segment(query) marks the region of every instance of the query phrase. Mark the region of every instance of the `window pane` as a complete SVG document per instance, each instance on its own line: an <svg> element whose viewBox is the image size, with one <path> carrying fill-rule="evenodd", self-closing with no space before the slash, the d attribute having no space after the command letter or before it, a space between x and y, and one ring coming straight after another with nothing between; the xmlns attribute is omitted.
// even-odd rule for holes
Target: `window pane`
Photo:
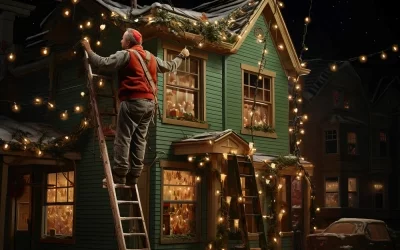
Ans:
<svg viewBox="0 0 400 250"><path fill-rule="evenodd" d="M272 79L264 77L264 89L267 90L271 90L271 84L270 86L271 80Z"/></svg>
<svg viewBox="0 0 400 250"><path fill-rule="evenodd" d="M72 236L73 228L73 205L58 205L56 206L48 206L46 207L45 230L45 234L50 235L50 230L55 230L55 234L58 235Z"/></svg>
<svg viewBox="0 0 400 250"><path fill-rule="evenodd" d="M256 96L256 101L263 101L263 90L259 88L257 90L257 94L256 92L256 88L254 87L250 87L250 98L253 99L256 93L257 98Z"/></svg>
<svg viewBox="0 0 400 250"><path fill-rule="evenodd" d="M272 113L270 110L270 105L266 105L256 104L254 113L253 118L253 126L257 126L270 125L272 122ZM243 126L246 127L250 127L251 125L252 109L252 103L254 102L245 101L243 113L244 118L243 121L244 122Z"/></svg>
<svg viewBox="0 0 400 250"><path fill-rule="evenodd" d="M67 202L67 188L58 188L56 194L57 192L57 199L56 197L57 202Z"/></svg>
<svg viewBox="0 0 400 250"><path fill-rule="evenodd" d="M246 72L244 72L244 80L243 78L244 82L244 86L248 86L249 84L249 74Z"/></svg>
<svg viewBox="0 0 400 250"><path fill-rule="evenodd" d="M74 180L74 171L70 171L68 174L68 180L69 178L68 185L69 186L71 186L69 187L73 186L75 181Z"/></svg>
<svg viewBox="0 0 400 250"><path fill-rule="evenodd" d="M325 206L328 207L339 207L339 197L338 193L326 193L325 198Z"/></svg>
<svg viewBox="0 0 400 250"><path fill-rule="evenodd" d="M348 133L348 143L352 143L355 144L357 142L356 135L355 133Z"/></svg>
<svg viewBox="0 0 400 250"><path fill-rule="evenodd" d="M198 88L198 78L196 75L192 75L188 74L178 73L175 78L176 85L181 86L187 88Z"/></svg>
<svg viewBox="0 0 400 250"><path fill-rule="evenodd" d="M56 183L56 173L50 173L52 174L48 174L48 185L54 185L55 187Z"/></svg>
<svg viewBox="0 0 400 250"><path fill-rule="evenodd" d="M193 204L178 204L164 203L163 210L163 234L166 238L170 237L172 238L178 235L184 236L195 237L196 233L196 206Z"/></svg>
<svg viewBox="0 0 400 250"><path fill-rule="evenodd" d="M190 60L190 73L197 74L199 74L199 60L192 58L188 59Z"/></svg>
<svg viewBox="0 0 400 250"><path fill-rule="evenodd" d="M164 181L164 185L168 184L169 185L182 185L195 186L195 176L192 172L188 171L168 170L164 170L163 173L164 178L163 181Z"/></svg>
<svg viewBox="0 0 400 250"><path fill-rule="evenodd" d="M326 141L325 145L326 153L337 153L337 141L335 140L333 141Z"/></svg>
<svg viewBox="0 0 400 250"><path fill-rule="evenodd" d="M326 192L338 192L339 190L339 185L338 180L337 178L333 178L331 179L327 179L326 182Z"/></svg>
<svg viewBox="0 0 400 250"><path fill-rule="evenodd" d="M325 229L324 233L343 234L352 234L356 233L356 230L363 227L362 223L350 222L340 222L331 225L327 228Z"/></svg>
<svg viewBox="0 0 400 250"><path fill-rule="evenodd" d="M167 113L167 117L174 118L184 117L186 115L190 115L196 118L200 119L198 116L198 109L197 105L199 102L199 92L195 91L176 89L168 86L166 96L166 103L165 108Z"/></svg>
<svg viewBox="0 0 400 250"><path fill-rule="evenodd" d="M253 74L250 74L250 86L254 87L257 85L258 79L257 81L257 76Z"/></svg>
<svg viewBox="0 0 400 250"><path fill-rule="evenodd" d="M249 87L246 85L243 86L244 90L244 96L245 98L249 98L250 93L249 92Z"/></svg>
<svg viewBox="0 0 400 250"><path fill-rule="evenodd" d="M348 154L351 155L356 155L357 153L357 148L355 144L348 144Z"/></svg>
<svg viewBox="0 0 400 250"><path fill-rule="evenodd" d="M31 186L29 185L30 181L30 175L23 175L24 183L23 191L22 195L17 198L17 230L20 231L27 231L28 229L28 220L30 219L31 201Z"/></svg>
<svg viewBox="0 0 400 250"><path fill-rule="evenodd" d="M47 189L47 202L50 203L56 202L56 190L55 188L53 189Z"/></svg>
<svg viewBox="0 0 400 250"><path fill-rule="evenodd" d="M348 191L351 192L357 192L357 179L355 178L348 178Z"/></svg>
<svg viewBox="0 0 400 250"><path fill-rule="evenodd" d="M164 186L164 188L163 193L164 191L163 198L164 200L191 201L196 200L195 195L195 188L193 187L188 187L182 186L184 187L176 186Z"/></svg>
<svg viewBox="0 0 400 250"><path fill-rule="evenodd" d="M66 175L69 173L57 173L57 187L67 187L67 181L64 175L64 174Z"/></svg>
<svg viewBox="0 0 400 250"><path fill-rule="evenodd" d="M269 102L271 102L271 92L268 90L264 90L264 101Z"/></svg>
<svg viewBox="0 0 400 250"><path fill-rule="evenodd" d="M359 207L358 206L358 194L356 193L348 193L348 207L355 208Z"/></svg>
<svg viewBox="0 0 400 250"><path fill-rule="evenodd" d="M73 202L74 200L74 189L75 188L71 187L69 188L68 189L68 202Z"/></svg>
<svg viewBox="0 0 400 250"><path fill-rule="evenodd" d="M376 241L389 241L390 239L390 237L385 225L383 224L374 223L368 225L367 228L368 235L370 236L371 240Z"/></svg>

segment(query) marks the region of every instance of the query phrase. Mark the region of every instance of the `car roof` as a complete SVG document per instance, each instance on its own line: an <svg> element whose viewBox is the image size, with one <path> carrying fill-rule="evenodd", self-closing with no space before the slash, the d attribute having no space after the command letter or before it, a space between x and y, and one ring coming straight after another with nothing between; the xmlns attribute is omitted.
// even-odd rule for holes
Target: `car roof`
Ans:
<svg viewBox="0 0 400 250"><path fill-rule="evenodd" d="M342 218L335 222L354 222L371 223L385 223L384 221L380 220L371 219L359 218Z"/></svg>

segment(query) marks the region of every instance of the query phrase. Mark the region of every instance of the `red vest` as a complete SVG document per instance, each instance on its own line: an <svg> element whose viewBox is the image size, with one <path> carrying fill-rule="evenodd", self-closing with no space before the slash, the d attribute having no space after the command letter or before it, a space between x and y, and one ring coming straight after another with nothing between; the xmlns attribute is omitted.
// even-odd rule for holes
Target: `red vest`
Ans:
<svg viewBox="0 0 400 250"><path fill-rule="evenodd" d="M118 73L119 81L119 85L118 96L121 101L131 99L149 99L154 100L154 96L145 74L139 60L133 52L129 51L130 57L128 64L124 68L120 69ZM149 61L146 61L146 52L141 45L134 45L131 49L137 51L142 57L147 66L150 73L157 88L157 63L155 58L152 54Z"/></svg>

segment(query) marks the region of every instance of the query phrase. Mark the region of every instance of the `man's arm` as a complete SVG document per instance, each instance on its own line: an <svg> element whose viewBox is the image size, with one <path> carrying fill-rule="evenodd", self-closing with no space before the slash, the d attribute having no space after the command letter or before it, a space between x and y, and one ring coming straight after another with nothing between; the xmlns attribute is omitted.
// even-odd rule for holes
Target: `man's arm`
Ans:
<svg viewBox="0 0 400 250"><path fill-rule="evenodd" d="M176 72L182 62L182 60L190 55L189 51L185 48L184 48L178 56L171 61L168 62L156 57L157 65L157 69L158 73L172 72Z"/></svg>
<svg viewBox="0 0 400 250"><path fill-rule="evenodd" d="M88 52L89 58L89 62L94 66L100 68L111 70L119 69L125 66L128 62L130 58L130 56L128 52L123 50L124 51L119 51L114 54L113 54L108 57L101 57L91 50L89 51Z"/></svg>

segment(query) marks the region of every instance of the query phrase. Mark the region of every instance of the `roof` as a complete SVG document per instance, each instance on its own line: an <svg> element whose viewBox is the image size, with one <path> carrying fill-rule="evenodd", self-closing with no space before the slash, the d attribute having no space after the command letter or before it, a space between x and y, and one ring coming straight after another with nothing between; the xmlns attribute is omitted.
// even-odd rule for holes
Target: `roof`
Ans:
<svg viewBox="0 0 400 250"><path fill-rule="evenodd" d="M383 76L379 81L376 87L370 100L371 103L375 103L379 101L391 87L396 86L400 87L400 81L398 76Z"/></svg>
<svg viewBox="0 0 400 250"><path fill-rule="evenodd" d="M210 29L206 28L201 28L197 23L208 21L211 29L216 29L211 38L219 37L220 41L212 41L210 37L205 40L202 50L207 50L223 54L232 54L236 53L248 35L253 34L252 30L256 22L260 15L264 15L267 22L271 21L278 26L278 30L271 38L276 46L281 43L285 46L284 50L279 52L280 60L285 70L287 76L297 77L299 75L307 75L309 70L301 66L293 44L281 13L274 0L214 0L191 9L177 8L168 4L164 4L156 2L148 6L139 6L136 10L130 7L110 0L93 0L81 2L87 10L98 12L94 9L101 7L111 12L111 16L118 21L113 23L125 29L127 25L134 27L142 32L143 36L147 39L157 36L175 39L198 46L199 42L204 40L204 36L200 34ZM180 28L166 28L173 23ZM221 32L226 33L226 40L222 39ZM169 18L164 18L166 14L169 14ZM154 14L156 18L149 19L149 17L154 17ZM98 6L91 4L96 2ZM171 19L170 16L175 18L179 19ZM217 24L213 25L216 20Z"/></svg>
<svg viewBox="0 0 400 250"><path fill-rule="evenodd" d="M23 122L19 122L5 116L0 116L0 140L7 142L19 142L12 137L16 132L20 131L26 133L27 133L27 137L31 142L35 143L42 139L43 139L43 143L48 143L62 136L63 134L52 126L48 124L41 123Z"/></svg>
<svg viewBox="0 0 400 250"><path fill-rule="evenodd" d="M256 153L256 154L253 155L253 162L271 162L277 158L278 158L278 156L270 155L268 155ZM300 164L305 165L312 165L312 163L304 160L300 160ZM295 158L295 156L290 156L291 155L287 156L283 156L286 158Z"/></svg>
<svg viewBox="0 0 400 250"><path fill-rule="evenodd" d="M384 223L384 221L380 220L373 219L359 218L342 218L335 222L354 222L371 223Z"/></svg>
<svg viewBox="0 0 400 250"><path fill-rule="evenodd" d="M366 126L367 126L367 123L363 121L350 116L343 115L337 114L332 114L332 115L328 117L328 122L331 123L351 124L355 125Z"/></svg>

